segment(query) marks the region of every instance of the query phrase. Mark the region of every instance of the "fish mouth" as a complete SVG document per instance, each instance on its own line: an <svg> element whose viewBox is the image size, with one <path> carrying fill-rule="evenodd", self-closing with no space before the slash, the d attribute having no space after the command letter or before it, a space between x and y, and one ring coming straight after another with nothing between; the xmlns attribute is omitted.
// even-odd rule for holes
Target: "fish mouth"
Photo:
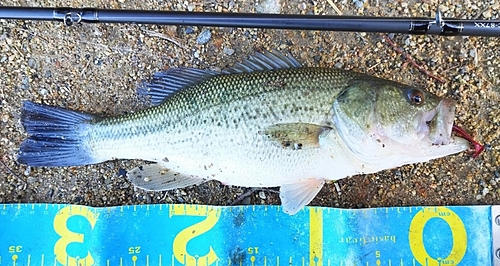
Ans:
<svg viewBox="0 0 500 266"><path fill-rule="evenodd" d="M421 140L428 138L428 139L432 145L448 145L452 140L451 133L452 135L455 112L455 108L456 102L450 99L442 99L436 108L427 112L424 112L420 117L418 122L417 133Z"/></svg>
<svg viewBox="0 0 500 266"><path fill-rule="evenodd" d="M456 102L449 99L443 99L436 108L421 115L418 124L417 133L420 140L427 138L430 143L434 146L441 146L455 144L466 147L470 144L473 146L474 150L470 152L473 158L477 157L484 151L485 147L477 141L463 129L454 124L455 108ZM455 132L456 136L452 136L452 132Z"/></svg>

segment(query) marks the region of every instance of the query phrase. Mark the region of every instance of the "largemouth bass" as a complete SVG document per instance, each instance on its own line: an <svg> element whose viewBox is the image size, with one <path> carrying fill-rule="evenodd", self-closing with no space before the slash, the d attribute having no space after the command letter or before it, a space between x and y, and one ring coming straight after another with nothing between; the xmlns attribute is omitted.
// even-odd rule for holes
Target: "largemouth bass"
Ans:
<svg viewBox="0 0 500 266"><path fill-rule="evenodd" d="M335 180L353 175L371 173L407 164L422 162L460 152L469 148L468 140L451 135L456 103L450 99L443 99L425 90L355 72L332 68L303 67L293 58L277 52L264 52L253 56L222 73L190 68L174 68L155 74L152 80L141 85L139 89L149 97L153 106L141 111L116 117L103 118L94 115L28 102L23 104L21 121L29 136L20 146L18 162L32 166L71 166L93 164L115 159L141 159L153 162L128 171L127 177L135 186L148 190L168 190L202 183L208 180L216 180L228 185L255 187L280 187L280 196L285 213L294 214L313 199L326 181Z"/></svg>

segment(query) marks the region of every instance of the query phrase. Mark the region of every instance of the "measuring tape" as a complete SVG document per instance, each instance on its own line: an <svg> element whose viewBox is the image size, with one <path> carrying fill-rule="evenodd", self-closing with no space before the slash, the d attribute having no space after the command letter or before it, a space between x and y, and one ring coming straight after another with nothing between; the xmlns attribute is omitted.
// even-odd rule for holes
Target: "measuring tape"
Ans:
<svg viewBox="0 0 500 266"><path fill-rule="evenodd" d="M173 265L205 266L212 265L309 265L313 266L341 265L387 265L391 266L414 265L500 265L500 206L399 207L363 209L345 209L314 207L307 207L292 217L283 213L279 206L247 206L229 207L190 205L141 205L97 208L75 205L43 204L0 204L0 265L66 265L70 266L113 265Z"/></svg>

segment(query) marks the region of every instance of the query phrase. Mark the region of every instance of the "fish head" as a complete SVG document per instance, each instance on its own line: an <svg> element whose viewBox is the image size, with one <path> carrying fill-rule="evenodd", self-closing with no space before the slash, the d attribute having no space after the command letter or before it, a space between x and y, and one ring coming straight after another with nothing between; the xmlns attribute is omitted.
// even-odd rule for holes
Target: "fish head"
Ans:
<svg viewBox="0 0 500 266"><path fill-rule="evenodd" d="M333 104L333 121L338 133L352 152L361 160L379 163L384 160L393 160L393 167L409 163L422 162L463 151L468 148L468 142L464 139L450 135L452 131L456 101L449 99L441 98L425 90L389 81L368 79L354 81L341 92Z"/></svg>

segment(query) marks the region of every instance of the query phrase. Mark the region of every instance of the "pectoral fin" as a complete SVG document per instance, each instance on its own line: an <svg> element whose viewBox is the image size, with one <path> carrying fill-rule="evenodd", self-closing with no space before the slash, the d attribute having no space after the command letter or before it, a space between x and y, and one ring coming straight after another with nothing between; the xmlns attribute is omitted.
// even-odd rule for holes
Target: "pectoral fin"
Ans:
<svg viewBox="0 0 500 266"><path fill-rule="evenodd" d="M143 165L135 168L131 170L127 173L127 179L135 186L147 190L159 191L164 190L168 190L190 186L203 183L206 180L198 177L185 175L178 172L176 172L164 167L160 164L151 164L147 165Z"/></svg>
<svg viewBox="0 0 500 266"><path fill-rule="evenodd" d="M314 124L302 123L288 123L286 124L279 124L273 125L258 133L262 135L281 147L286 148L297 150L302 149L315 148L319 147L319 136L324 132L332 128L324 126Z"/></svg>
<svg viewBox="0 0 500 266"><path fill-rule="evenodd" d="M325 181L321 179L310 178L297 183L289 184L282 185L280 189L280 197L284 212L291 215L295 214L299 211L306 205L311 202L324 185Z"/></svg>

